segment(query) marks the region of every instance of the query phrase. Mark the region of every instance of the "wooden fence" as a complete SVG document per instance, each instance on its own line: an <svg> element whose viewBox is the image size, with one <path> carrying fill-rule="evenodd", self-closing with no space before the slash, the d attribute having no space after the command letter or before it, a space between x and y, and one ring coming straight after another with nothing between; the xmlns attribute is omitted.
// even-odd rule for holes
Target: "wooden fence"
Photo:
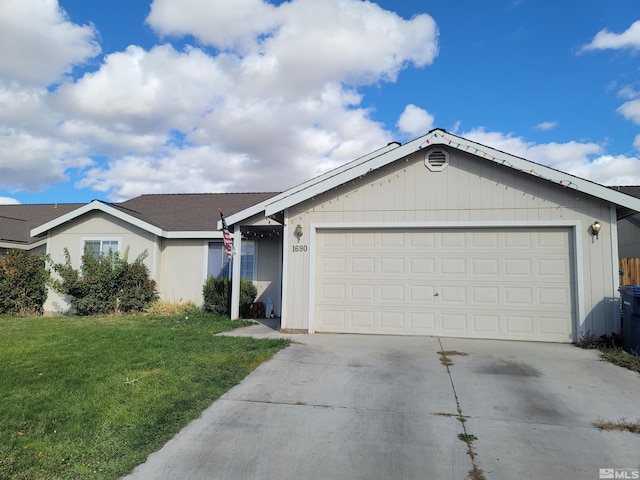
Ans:
<svg viewBox="0 0 640 480"><path fill-rule="evenodd" d="M640 258L621 258L619 260L620 286L627 285L631 285L640 284Z"/></svg>

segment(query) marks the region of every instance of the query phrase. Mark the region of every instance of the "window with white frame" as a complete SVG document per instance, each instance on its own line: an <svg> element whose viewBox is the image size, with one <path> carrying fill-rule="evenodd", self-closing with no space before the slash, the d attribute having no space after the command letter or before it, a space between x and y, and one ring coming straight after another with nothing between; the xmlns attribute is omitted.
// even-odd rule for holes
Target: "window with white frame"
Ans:
<svg viewBox="0 0 640 480"><path fill-rule="evenodd" d="M108 255L110 251L114 252L114 253L119 251L119 240L84 240L84 252L90 252L97 258Z"/></svg>
<svg viewBox="0 0 640 480"><path fill-rule="evenodd" d="M216 278L230 278L230 262L224 250L223 242L209 242L208 247L208 255L207 276L212 276ZM252 240L243 240L241 244L242 251L240 265L240 275L242 279L254 280L256 271L256 243Z"/></svg>

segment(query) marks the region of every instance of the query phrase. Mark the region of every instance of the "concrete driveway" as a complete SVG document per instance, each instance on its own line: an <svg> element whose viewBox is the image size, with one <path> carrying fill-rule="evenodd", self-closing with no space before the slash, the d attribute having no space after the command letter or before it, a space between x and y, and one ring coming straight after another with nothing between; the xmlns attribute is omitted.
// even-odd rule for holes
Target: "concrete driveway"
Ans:
<svg viewBox="0 0 640 480"><path fill-rule="evenodd" d="M592 423L599 418L612 421L640 419L640 375L598 360L597 353L569 345L422 337L398 337L318 334L296 336L295 343L255 370L242 383L227 393L130 475L126 480L211 479L309 480L358 479L600 479L599 469L640 470L640 435L624 432L598 430Z"/></svg>

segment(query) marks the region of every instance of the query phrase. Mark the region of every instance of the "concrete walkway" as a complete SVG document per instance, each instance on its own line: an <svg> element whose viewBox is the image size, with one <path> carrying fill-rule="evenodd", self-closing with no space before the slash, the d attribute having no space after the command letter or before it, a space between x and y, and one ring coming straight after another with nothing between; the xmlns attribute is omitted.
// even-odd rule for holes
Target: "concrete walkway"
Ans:
<svg viewBox="0 0 640 480"><path fill-rule="evenodd" d="M640 435L614 431L599 431L592 423L599 418L615 421L640 419L640 375L598 360L597 354L568 345L423 337L399 337L315 334L295 336L293 344L259 367L240 384L228 392L125 479L132 480L258 479L263 480L314 479L466 479L473 470L477 479L599 479L599 468L640 469ZM281 335L263 324L249 327L258 336ZM235 333L245 335L247 328Z"/></svg>

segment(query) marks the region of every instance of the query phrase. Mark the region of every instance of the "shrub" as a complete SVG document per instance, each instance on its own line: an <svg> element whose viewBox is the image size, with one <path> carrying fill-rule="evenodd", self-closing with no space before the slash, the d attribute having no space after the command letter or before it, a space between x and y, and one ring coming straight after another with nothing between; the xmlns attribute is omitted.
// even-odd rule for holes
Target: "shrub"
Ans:
<svg viewBox="0 0 640 480"><path fill-rule="evenodd" d="M203 310L206 312L218 315L230 315L231 295L231 286L228 279L217 279L211 276L207 278L203 287Z"/></svg>
<svg viewBox="0 0 640 480"><path fill-rule="evenodd" d="M49 277L45 258L20 249L10 249L4 257L0 258L0 314L19 315L31 315L42 314L44 303L47 297L47 281Z"/></svg>
<svg viewBox="0 0 640 480"><path fill-rule="evenodd" d="M52 265L53 270L61 277L51 282L52 287L62 294L71 296L71 303L74 313L81 315L136 312L144 310L150 303L158 298L155 281L150 279L148 269L143 262L147 252L142 253L132 264L128 263L128 249L122 257L118 251L96 257L92 251L85 251L82 257L82 263L79 270L73 269L68 249L64 248L65 262Z"/></svg>
<svg viewBox="0 0 640 480"><path fill-rule="evenodd" d="M240 297L239 312L241 318L251 318L251 304L255 301L257 294L257 288L250 280L241 279L240 284Z"/></svg>
<svg viewBox="0 0 640 480"><path fill-rule="evenodd" d="M203 297L204 301L203 306L203 311L219 315L225 315L230 316L231 310L231 282L227 279L217 279L213 277L209 277L206 281L203 287ZM239 313L241 318L249 318L251 314L250 308L257 295L257 287L249 280L241 279L240 284L240 298Z"/></svg>

